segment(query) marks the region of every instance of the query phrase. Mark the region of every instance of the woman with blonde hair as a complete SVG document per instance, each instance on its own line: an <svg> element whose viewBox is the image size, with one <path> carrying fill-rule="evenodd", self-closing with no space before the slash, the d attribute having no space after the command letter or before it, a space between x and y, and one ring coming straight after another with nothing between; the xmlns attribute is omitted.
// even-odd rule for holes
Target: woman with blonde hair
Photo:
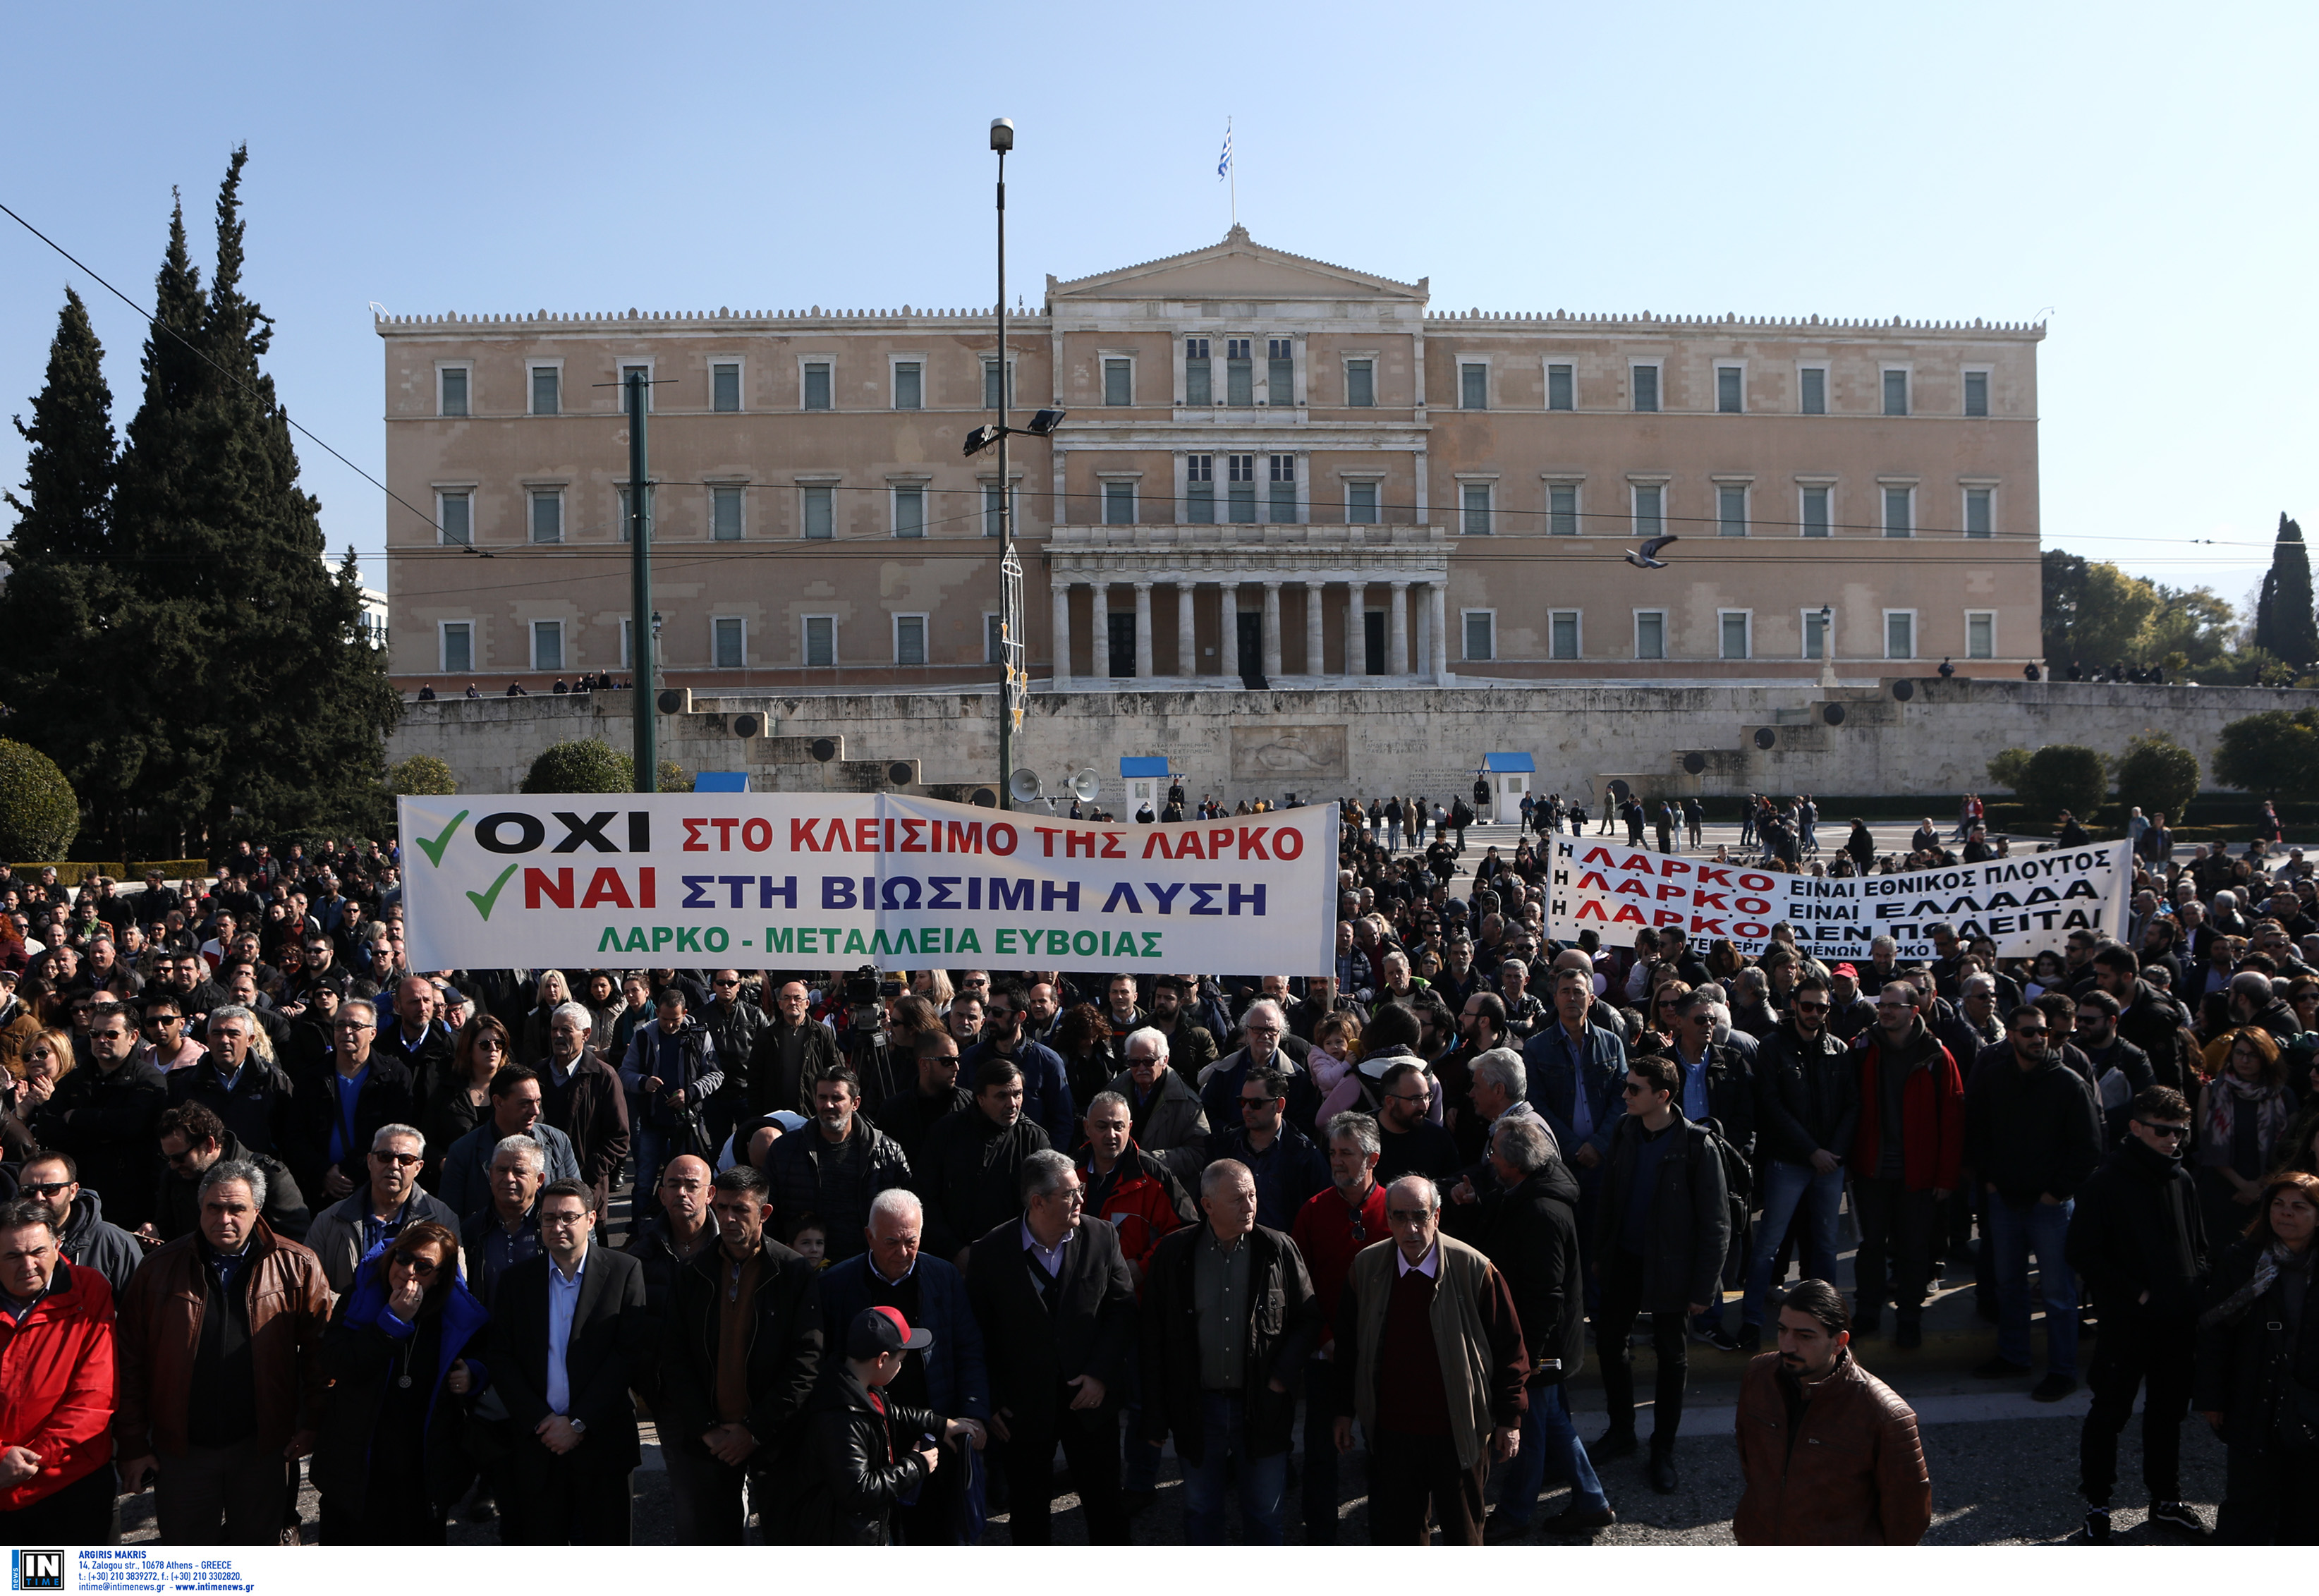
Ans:
<svg viewBox="0 0 2319 1596"><path fill-rule="evenodd" d="M2243 1231L2263 1195L2263 1177L2269 1171L2272 1150L2294 1117L2294 1103L2278 1044L2267 1031L2256 1026L2242 1026L2223 1041L2219 1071L2200 1091L2194 1124L2194 1161L2208 1235L2217 1238Z"/></svg>
<svg viewBox="0 0 2319 1596"><path fill-rule="evenodd" d="M522 1033L518 1041L516 1061L536 1068L549 1056L549 1021L556 1006L573 1000L570 984L562 971L555 969L539 970L535 985L537 1002L524 1019Z"/></svg>

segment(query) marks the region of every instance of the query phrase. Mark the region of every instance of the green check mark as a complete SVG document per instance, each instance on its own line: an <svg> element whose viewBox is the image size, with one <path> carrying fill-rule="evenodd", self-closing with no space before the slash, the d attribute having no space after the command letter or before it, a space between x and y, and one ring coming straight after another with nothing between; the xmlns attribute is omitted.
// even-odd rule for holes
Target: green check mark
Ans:
<svg viewBox="0 0 2319 1596"><path fill-rule="evenodd" d="M423 836L413 838L417 844L428 855L431 865L439 868L442 856L457 828L467 817L470 811L461 810L444 830L431 840Z"/></svg>
<svg viewBox="0 0 2319 1596"><path fill-rule="evenodd" d="M486 892L469 891L465 894L485 921L490 918L500 893L517 870L518 865L512 862L501 874Z"/></svg>

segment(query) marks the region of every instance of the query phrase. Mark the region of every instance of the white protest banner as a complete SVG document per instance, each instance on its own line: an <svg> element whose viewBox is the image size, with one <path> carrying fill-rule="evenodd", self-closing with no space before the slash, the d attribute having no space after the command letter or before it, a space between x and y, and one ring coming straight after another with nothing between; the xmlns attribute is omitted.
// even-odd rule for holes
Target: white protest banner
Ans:
<svg viewBox="0 0 2319 1596"><path fill-rule="evenodd" d="M1575 838L1556 837L1548 882L1548 935L1569 942L1591 925L1608 943L1630 942L1634 927L1678 928L1698 940L1729 939L1742 953L1761 953L1776 924L1789 924L1800 949L1824 960L1865 959L1874 937L1891 936L1904 957L1935 956L1927 928L1945 923L1966 942L1987 937L2001 957L2025 957L2062 946L2070 932L2082 928L2122 935L2134 878L2129 843L2122 842L1890 875L1830 878L1787 874Z"/></svg>
<svg viewBox="0 0 2319 1596"><path fill-rule="evenodd" d="M1339 814L1323 805L1224 821L1146 825L1073 822L1040 810L1005 812L894 794L699 794L427 797L401 799L406 945L411 968L701 967L914 969L941 967L1318 974L1332 969Z"/></svg>

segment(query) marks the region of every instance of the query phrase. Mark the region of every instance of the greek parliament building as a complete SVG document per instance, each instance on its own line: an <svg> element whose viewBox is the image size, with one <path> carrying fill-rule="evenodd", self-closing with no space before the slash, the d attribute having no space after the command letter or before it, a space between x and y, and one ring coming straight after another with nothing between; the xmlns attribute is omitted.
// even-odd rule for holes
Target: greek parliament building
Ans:
<svg viewBox="0 0 2319 1596"><path fill-rule="evenodd" d="M2040 650L2035 325L1437 311L1427 289L1265 248L1237 227L1218 246L1047 286L1044 305L1010 317L1003 376L988 311L740 311L384 318L387 458L393 491L435 519L390 506L391 667L401 686L493 691L627 665L631 619L622 379L637 367L649 376L654 606L665 683L700 690L871 691L990 683L998 646L1000 493L1011 494L1024 567L1030 673L1061 689L1817 680L1825 650L1850 678L1918 673L1950 657L1961 672L2017 678ZM1003 484L992 452L961 455L1007 383L1012 422L1051 403L1069 412L1052 437L1015 439ZM1666 533L1666 569L1638 569L1624 553Z"/></svg>

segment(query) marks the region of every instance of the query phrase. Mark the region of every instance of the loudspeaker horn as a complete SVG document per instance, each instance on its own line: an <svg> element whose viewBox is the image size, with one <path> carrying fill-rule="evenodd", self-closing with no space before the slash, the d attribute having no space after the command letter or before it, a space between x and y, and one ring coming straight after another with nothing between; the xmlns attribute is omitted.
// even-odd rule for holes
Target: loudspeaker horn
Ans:
<svg viewBox="0 0 2319 1596"><path fill-rule="evenodd" d="M1093 801L1098 789L1096 772L1092 769L1086 769L1069 778L1064 785L1072 797L1083 803Z"/></svg>
<svg viewBox="0 0 2319 1596"><path fill-rule="evenodd" d="M1017 769L1011 775L1008 787L1010 796L1015 802L1024 804L1039 801L1042 797L1042 784L1034 772L1027 769Z"/></svg>

